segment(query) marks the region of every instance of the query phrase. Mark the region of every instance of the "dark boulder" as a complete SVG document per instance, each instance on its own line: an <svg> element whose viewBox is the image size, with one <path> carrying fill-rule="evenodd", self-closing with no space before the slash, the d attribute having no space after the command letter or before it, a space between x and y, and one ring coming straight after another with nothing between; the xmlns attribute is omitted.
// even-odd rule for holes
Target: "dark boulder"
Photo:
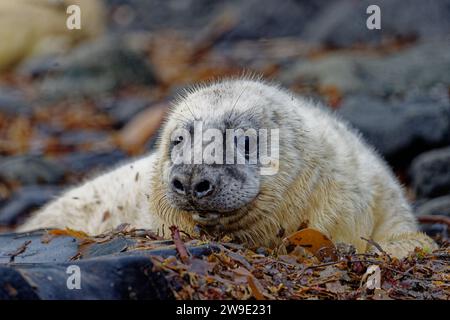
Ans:
<svg viewBox="0 0 450 320"><path fill-rule="evenodd" d="M448 101L448 86L450 82L450 73L446 71L450 70L450 42L441 40L431 40L418 43L403 50L379 56L369 55L365 52L346 52L338 51L316 59L296 60L284 67L280 76L281 82L288 86L295 85L302 85L307 86L312 84L319 87L330 87L338 89L343 95L351 95L355 94L373 96L379 99L393 98L398 99L421 99L429 97L444 103Z"/></svg>
<svg viewBox="0 0 450 320"><path fill-rule="evenodd" d="M99 144L105 141L109 138L108 134L99 130L69 130L60 134L57 139L59 144L62 148L77 148L77 147L81 149L80 146L87 145Z"/></svg>
<svg viewBox="0 0 450 320"><path fill-rule="evenodd" d="M136 231L136 233L143 232L141 236L126 237L122 235L114 235L104 241L85 243L81 251L79 246L84 240L64 235L54 237L48 236L46 230L37 230L35 231L20 233L8 233L0 234L0 265L12 262L19 264L58 263L68 262L80 252L82 259L89 259L113 255L114 256L159 256L163 257L176 256L177 252L172 240L152 240L151 245L152 249L146 249L132 250L133 246L143 239L147 241L145 230ZM210 244L199 244L201 245L188 246L188 250L193 257L199 257L210 254L214 251L220 250L217 246ZM22 248L25 250L18 250Z"/></svg>
<svg viewBox="0 0 450 320"><path fill-rule="evenodd" d="M114 122L116 126L121 127L131 120L134 116L148 107L151 102L147 99L139 97L126 97L124 98L113 99L109 98L104 100L99 103L101 110L107 113L111 118Z"/></svg>
<svg viewBox="0 0 450 320"><path fill-rule="evenodd" d="M363 43L380 44L382 40L398 38L405 39L427 38L439 36L447 36L449 28L450 0L431 1L409 0L406 6L404 0L380 0L375 3L370 0L355 1L351 0L338 0L333 2L322 0L306 0L302 1L288 0L282 2L273 0L257 0L239 1L235 0L219 1L202 0L190 1L179 0L175 1L153 0L146 1L134 0L106 0L111 12L110 27L114 30L146 30L155 31L163 29L174 29L193 37L202 32L227 11L234 19L234 28L222 38L225 43L245 39L254 39L278 37L297 37L305 41L340 47ZM377 4L381 10L381 30L369 30L366 26L366 21L369 16L366 12L367 6Z"/></svg>
<svg viewBox="0 0 450 320"><path fill-rule="evenodd" d="M78 250L79 240L68 236L62 236L56 237L47 242L45 238L46 231L32 231L34 232L18 233L8 233L0 234L0 265L8 265L9 263L22 264L58 263L70 262L68 261L77 254Z"/></svg>
<svg viewBox="0 0 450 320"><path fill-rule="evenodd" d="M400 0L380 0L375 2L370 0L355 1L347 0L328 2L318 15L312 17L301 36L307 40L327 44L331 46L343 47L361 43L380 44L383 39L392 39L396 38L412 40L418 38L446 37L450 28L450 0L433 1L411 0L406 1ZM369 6L374 4L380 6L381 16L381 30L371 30L367 28L366 21L369 16L365 11Z"/></svg>
<svg viewBox="0 0 450 320"><path fill-rule="evenodd" d="M448 217L450 218L450 195L447 195L428 200L424 199L417 201L414 207L414 211L417 216L431 216L436 215ZM449 234L448 226L443 223L433 223L431 220L430 223L420 223L421 231L426 233L431 236L439 236L444 239L448 238Z"/></svg>
<svg viewBox="0 0 450 320"><path fill-rule="evenodd" d="M366 140L371 144L391 163L403 165L408 163L417 155L425 151L450 144L450 105L430 100L407 102L389 103L382 100L363 96L352 96L345 100L337 113L361 132Z"/></svg>
<svg viewBox="0 0 450 320"><path fill-rule="evenodd" d="M177 249L171 240L148 240L146 230L135 230L132 234L112 233L100 241L86 241L82 238L77 238L67 235L53 236L42 230L32 232L0 234L0 299L169 299L173 298L172 292L163 274L155 269L151 257L168 257L177 255ZM219 251L219 247L213 244L192 243L186 246L192 257L199 257ZM67 285L71 273L69 267L79 269L81 289L70 289ZM143 241L148 242L148 247L153 249L142 249L138 247Z"/></svg>
<svg viewBox="0 0 450 320"><path fill-rule="evenodd" d="M41 105L58 99L69 98L75 100L111 93L116 89L126 85L154 85L156 81L152 66L141 51L132 47L129 43L119 36L106 36L91 42L86 42L72 51L68 56L56 57L54 62L48 71L40 70L41 77L36 78L41 95ZM32 68L23 67L22 73L29 69L31 73L35 74Z"/></svg>
<svg viewBox="0 0 450 320"><path fill-rule="evenodd" d="M0 87L0 113L8 115L25 114L30 113L31 109L30 102L26 98L22 92L14 88L4 87Z"/></svg>
<svg viewBox="0 0 450 320"><path fill-rule="evenodd" d="M35 291L32 286L24 277L19 271L9 267L1 266L0 264L0 300L35 300L40 299L38 295Z"/></svg>
<svg viewBox="0 0 450 320"><path fill-rule="evenodd" d="M19 222L34 210L43 206L61 192L61 187L57 186L28 186L21 189L13 194L0 208L0 226L9 226Z"/></svg>
<svg viewBox="0 0 450 320"><path fill-rule="evenodd" d="M43 299L48 300L59 299L89 300L96 299L132 300L141 299L169 299L173 297L165 279L161 273L153 271L153 264L148 257L140 256L134 256L114 257L108 256L99 258L63 263L52 263L13 265L6 267L0 267L0 297L4 299ZM68 279L71 274L69 267L78 266L80 273L80 289L72 289L67 285Z"/></svg>
<svg viewBox="0 0 450 320"><path fill-rule="evenodd" d="M110 151L82 152L72 153L59 159L60 163L67 171L75 173L85 173L90 171L97 170L113 166L122 161L126 160L127 156L125 153L119 150L114 150Z"/></svg>
<svg viewBox="0 0 450 320"><path fill-rule="evenodd" d="M287 0L282 2L270 0L258 0L238 1L234 0L222 1L199 0L193 1L174 1L152 0L148 1L132 0L108 0L107 2L112 9L110 24L112 29L143 30L157 31L163 29L175 29L193 38L200 33L204 32L209 27L220 17L228 13L234 21L233 29L222 38L223 42L228 42L245 39L253 39L290 36L300 36L306 25L329 3L325 0L303 1ZM122 18L124 12L128 18L126 22Z"/></svg>
<svg viewBox="0 0 450 320"><path fill-rule="evenodd" d="M413 187L418 198L432 198L450 194L450 147L434 150L424 153L415 158L411 165L410 172ZM436 200L433 205L440 203L441 200Z"/></svg>
<svg viewBox="0 0 450 320"><path fill-rule="evenodd" d="M442 215L450 217L450 195L446 195L429 200L425 200L416 206L415 211L416 215Z"/></svg>
<svg viewBox="0 0 450 320"><path fill-rule="evenodd" d="M61 181L65 175L65 171L58 163L37 155L20 155L22 156L4 157L0 158L0 179L9 182L18 182L23 185L40 184L55 184Z"/></svg>
<svg viewBox="0 0 450 320"><path fill-rule="evenodd" d="M428 235L428 236L433 237L439 237L442 239L448 239L449 235L448 228L446 224L438 223L432 223L428 224L421 224L420 226L420 230Z"/></svg>

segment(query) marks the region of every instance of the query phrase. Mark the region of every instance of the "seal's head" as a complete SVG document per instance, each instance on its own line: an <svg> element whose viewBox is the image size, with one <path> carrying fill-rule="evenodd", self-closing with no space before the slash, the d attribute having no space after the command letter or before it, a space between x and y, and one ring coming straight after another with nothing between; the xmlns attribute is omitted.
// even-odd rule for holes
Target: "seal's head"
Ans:
<svg viewBox="0 0 450 320"><path fill-rule="evenodd" d="M264 219L269 223L274 220L269 215L279 204L283 197L283 192L289 183L289 173L277 173L279 152L283 147L283 142L274 139L274 130L280 130L278 109L277 104L290 100L290 96L276 88L251 80L230 80L203 87L194 88L176 103L164 126L159 145L158 175L153 186L153 209L167 222L178 225L187 231L197 224L214 230L231 231L248 230L250 225ZM275 94L281 94L282 100L273 99ZM267 168L271 168L273 172L266 174Z"/></svg>

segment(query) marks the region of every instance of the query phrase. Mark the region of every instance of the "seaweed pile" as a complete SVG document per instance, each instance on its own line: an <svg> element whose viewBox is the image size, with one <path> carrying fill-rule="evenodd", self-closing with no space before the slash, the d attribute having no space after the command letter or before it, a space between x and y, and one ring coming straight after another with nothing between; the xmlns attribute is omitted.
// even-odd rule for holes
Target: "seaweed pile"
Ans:
<svg viewBox="0 0 450 320"><path fill-rule="evenodd" d="M208 239L203 235L196 238L184 233L174 226L172 228L172 241L163 240L149 231L135 230L125 225L110 233L94 238L72 230L54 230L49 232L51 236L68 234L82 239L79 253L72 259L82 259L89 245L107 242L122 237L132 240L129 245L123 246L120 251L128 254L140 252L150 257L154 266L153 271L163 274L174 297L178 299L311 299L372 299L376 300L403 299L441 299L446 300L450 298L450 243L446 240L438 240L440 248L433 252L417 249L401 260L390 256L372 240L366 240L378 249L373 253L356 253L354 248L350 245L340 243L335 245L323 235L312 229L303 229L285 239L280 247L275 249L261 248L247 248L240 244L233 243L227 236L217 239Z"/></svg>

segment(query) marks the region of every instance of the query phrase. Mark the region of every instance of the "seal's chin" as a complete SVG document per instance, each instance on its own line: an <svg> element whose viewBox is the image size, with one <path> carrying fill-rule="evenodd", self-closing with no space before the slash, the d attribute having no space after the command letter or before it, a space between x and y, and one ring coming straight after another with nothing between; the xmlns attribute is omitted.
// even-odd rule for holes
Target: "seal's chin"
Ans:
<svg viewBox="0 0 450 320"><path fill-rule="evenodd" d="M238 208L227 210L213 210L209 211L196 208L194 206L190 206L190 208L184 211L188 211L192 218L197 224L205 226L215 226L227 224L234 221L240 217L248 213L248 212L257 200L259 192L250 202Z"/></svg>
<svg viewBox="0 0 450 320"><path fill-rule="evenodd" d="M221 214L216 212L210 212L206 213L200 212L194 212L192 215L193 220L197 223L198 223L202 225L214 225L219 223L219 219L221 218Z"/></svg>
<svg viewBox="0 0 450 320"><path fill-rule="evenodd" d="M190 211L191 216L195 223L201 226L208 227L226 227L231 222L235 221L239 217L246 214L247 210L244 208L240 208L237 210L225 212L211 211Z"/></svg>

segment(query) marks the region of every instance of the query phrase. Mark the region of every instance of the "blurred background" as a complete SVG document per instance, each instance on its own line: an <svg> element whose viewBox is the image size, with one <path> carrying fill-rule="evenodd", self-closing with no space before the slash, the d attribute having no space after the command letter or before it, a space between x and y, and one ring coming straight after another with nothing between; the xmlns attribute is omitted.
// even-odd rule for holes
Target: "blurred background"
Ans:
<svg viewBox="0 0 450 320"><path fill-rule="evenodd" d="M370 0L288 0L284 1L266 0L228 1L196 0L0 0L0 231L7 231L22 220L33 210L45 204L68 186L80 182L85 177L130 158L153 150L159 127L172 98L183 88L200 81L252 72L278 82L296 92L325 103L362 132L364 136L390 164L403 183L426 232L446 238L450 209L450 0ZM75 3L81 7L81 30L66 29L67 7ZM381 30L368 30L366 8L374 3L381 8Z"/></svg>

